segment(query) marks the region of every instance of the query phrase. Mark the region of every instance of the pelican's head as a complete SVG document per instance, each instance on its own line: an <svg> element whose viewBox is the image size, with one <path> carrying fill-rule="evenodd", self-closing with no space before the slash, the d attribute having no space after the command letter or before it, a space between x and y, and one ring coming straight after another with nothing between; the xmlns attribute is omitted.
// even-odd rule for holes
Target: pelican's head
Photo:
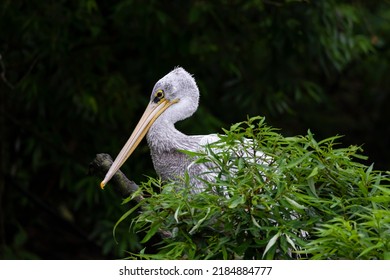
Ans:
<svg viewBox="0 0 390 280"><path fill-rule="evenodd" d="M116 158L100 185L102 189L123 164L132 153L141 141L155 121L159 119L172 123L186 118L192 115L197 109L199 98L199 90L193 77L181 67L177 67L158 81L154 86L148 106L130 137Z"/></svg>

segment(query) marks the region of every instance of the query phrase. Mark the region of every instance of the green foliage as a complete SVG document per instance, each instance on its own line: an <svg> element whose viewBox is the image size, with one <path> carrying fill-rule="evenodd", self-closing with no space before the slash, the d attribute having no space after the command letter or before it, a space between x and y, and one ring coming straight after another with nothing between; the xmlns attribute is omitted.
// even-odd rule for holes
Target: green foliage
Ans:
<svg viewBox="0 0 390 280"><path fill-rule="evenodd" d="M146 197L142 202L142 211L132 219L131 226L143 236L144 249L131 257L159 259L289 259L302 258L325 259L388 259L390 248L390 174L373 170L373 166L366 166L354 160L363 158L359 153L361 149L355 146L341 148L337 146L338 136L317 142L310 131L306 136L284 137L265 124L264 118L257 117L234 125L221 136L221 140L209 146L204 153L196 154L197 163L212 162L216 176L215 182L207 182L208 190L196 195L179 183L164 184L152 178L140 187ZM154 242L149 240L159 232L171 232L172 236Z"/></svg>

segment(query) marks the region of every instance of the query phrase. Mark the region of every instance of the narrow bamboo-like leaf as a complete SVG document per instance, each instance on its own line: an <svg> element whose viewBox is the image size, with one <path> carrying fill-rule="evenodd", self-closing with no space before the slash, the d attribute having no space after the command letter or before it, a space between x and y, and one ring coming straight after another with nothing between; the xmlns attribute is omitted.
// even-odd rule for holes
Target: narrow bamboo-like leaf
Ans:
<svg viewBox="0 0 390 280"><path fill-rule="evenodd" d="M368 248L363 251L358 257L359 258L363 256L369 252L374 249L377 249L385 246L384 245L382 242L380 242L374 246Z"/></svg>
<svg viewBox="0 0 390 280"><path fill-rule="evenodd" d="M223 260L227 260L228 258L228 254L225 246L223 245L222 244L221 249L223 257Z"/></svg>
<svg viewBox="0 0 390 280"><path fill-rule="evenodd" d="M281 232L279 232L273 236L269 241L264 251L262 258L264 258L264 257L269 250L276 242L280 236L281 234Z"/></svg>
<svg viewBox="0 0 390 280"><path fill-rule="evenodd" d="M334 136L332 136L328 138L326 138L318 142L318 145L321 145L328 142L333 142L334 140L342 138L344 136L338 135Z"/></svg>
<svg viewBox="0 0 390 280"><path fill-rule="evenodd" d="M314 139L314 135L312 134L310 130L308 130L308 132L307 132L309 137L308 138L309 142L310 141L312 145L316 150L318 148L318 144L316 140Z"/></svg>
<svg viewBox="0 0 390 280"><path fill-rule="evenodd" d="M292 161L285 166L286 169L291 168L296 166L303 161L312 155L312 152L307 152L305 155L299 158Z"/></svg>
<svg viewBox="0 0 390 280"><path fill-rule="evenodd" d="M181 150L179 149L178 151L187 155L191 157L195 157L204 155L204 153L191 151L185 150Z"/></svg>
<svg viewBox="0 0 390 280"><path fill-rule="evenodd" d="M379 203L390 202L390 196L372 196L374 197L370 197L367 199L373 202Z"/></svg>
<svg viewBox="0 0 390 280"><path fill-rule="evenodd" d="M128 198L123 199L122 203L121 203L122 205L126 204L131 201L134 200L135 197L142 195L142 190L140 187L139 189L135 191L132 195L127 197Z"/></svg>
<svg viewBox="0 0 390 280"><path fill-rule="evenodd" d="M174 218L177 223L179 223L178 216L181 206L179 206L176 210L174 214Z"/></svg>
<svg viewBox="0 0 390 280"><path fill-rule="evenodd" d="M234 198L233 196L233 198L229 205L229 208L235 208L239 205L244 203L245 201L243 196L238 196L240 197L236 197Z"/></svg>
<svg viewBox="0 0 390 280"><path fill-rule="evenodd" d="M161 225L161 223L157 222L152 225L150 229L142 240L141 243L143 243L147 242L150 238L154 236L159 229Z"/></svg>
<svg viewBox="0 0 390 280"><path fill-rule="evenodd" d="M142 200L142 201L129 210L124 214L123 214L120 218L116 223L113 228L113 236L116 243L118 243L116 239L115 232L118 225L131 214L139 207L140 207L144 200Z"/></svg>
<svg viewBox="0 0 390 280"><path fill-rule="evenodd" d="M284 196L287 201L293 206L299 209L306 209L306 207L289 198L285 196Z"/></svg>
<svg viewBox="0 0 390 280"><path fill-rule="evenodd" d="M235 131L238 127L242 125L243 122L238 122L240 123L233 124L230 128L231 131Z"/></svg>
<svg viewBox="0 0 390 280"><path fill-rule="evenodd" d="M381 186L376 186L377 189L381 190L384 194L389 195L390 195L390 188L385 188Z"/></svg>
<svg viewBox="0 0 390 280"><path fill-rule="evenodd" d="M372 164L367 168L366 173L367 178L368 178L373 169L374 164Z"/></svg>
<svg viewBox="0 0 390 280"><path fill-rule="evenodd" d="M293 242L289 236L289 235L286 234L285 237L286 235L286 239L289 244L293 247L296 252L297 250L295 246L295 243Z"/></svg>
<svg viewBox="0 0 390 280"><path fill-rule="evenodd" d="M261 227L253 216L252 214L251 217L253 224L257 227L261 229Z"/></svg>
<svg viewBox="0 0 390 280"><path fill-rule="evenodd" d="M358 154L354 154L350 155L352 156L359 159L366 160L368 159L368 156L366 156Z"/></svg>
<svg viewBox="0 0 390 280"><path fill-rule="evenodd" d="M196 232L196 231L200 226L206 219L207 218L209 213L210 213L210 208L207 208L207 212L205 216L197 222L197 224L190 230L189 234L191 235Z"/></svg>
<svg viewBox="0 0 390 280"><path fill-rule="evenodd" d="M318 167L315 167L307 178L309 179L309 178L313 177L318 174Z"/></svg>
<svg viewBox="0 0 390 280"><path fill-rule="evenodd" d="M314 180L312 177L308 179L308 183L310 190L314 196L318 198L318 194L317 194L314 182Z"/></svg>

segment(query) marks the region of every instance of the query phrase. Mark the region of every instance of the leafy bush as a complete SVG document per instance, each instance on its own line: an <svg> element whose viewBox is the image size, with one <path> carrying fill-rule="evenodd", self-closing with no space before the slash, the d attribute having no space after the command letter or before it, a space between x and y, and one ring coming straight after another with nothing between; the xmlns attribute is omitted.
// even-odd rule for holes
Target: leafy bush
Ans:
<svg viewBox="0 0 390 280"><path fill-rule="evenodd" d="M214 182L207 182L207 191L194 195L189 188L182 188L189 180L185 177L181 183L164 183L152 178L142 184L135 196L142 192L145 199L124 214L117 225L137 209L142 209L131 222L131 228L143 235L144 248L137 254L130 254L131 258L162 259L293 259L297 258L322 259L388 259L390 252L390 203L389 172L374 171L373 167L357 162L365 158L358 153L362 150L355 146L344 148L337 147L339 135L317 142L310 131L304 136L284 137L265 124L264 118L257 117L234 125L221 136L219 141L207 147L203 153L186 152L195 157L197 163L212 164L217 175ZM169 237L151 239L158 233L168 233ZM124 203L132 201L130 196Z"/></svg>

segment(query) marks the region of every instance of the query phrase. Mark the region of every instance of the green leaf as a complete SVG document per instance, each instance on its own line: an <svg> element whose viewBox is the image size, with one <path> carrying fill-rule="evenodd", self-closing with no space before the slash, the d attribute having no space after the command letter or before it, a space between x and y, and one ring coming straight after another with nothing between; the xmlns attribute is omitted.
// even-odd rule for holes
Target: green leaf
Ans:
<svg viewBox="0 0 390 280"><path fill-rule="evenodd" d="M181 206L179 206L179 208L178 206L175 212L174 217L174 218L177 223L179 223L178 216Z"/></svg>
<svg viewBox="0 0 390 280"><path fill-rule="evenodd" d="M238 127L242 125L243 123L244 122L240 122L235 124L234 124L230 127L230 131L236 131Z"/></svg>
<svg viewBox="0 0 390 280"><path fill-rule="evenodd" d="M114 239L116 243L118 243L116 239L115 232L118 225L131 214L143 204L144 200L141 200L139 203L129 210L124 214L119 219L114 226L112 233L113 233Z"/></svg>
<svg viewBox="0 0 390 280"><path fill-rule="evenodd" d="M197 222L197 223L189 232L190 235L194 234L196 231L207 218L210 212L210 208L207 208L207 212L205 216Z"/></svg>
<svg viewBox="0 0 390 280"><path fill-rule="evenodd" d="M142 240L141 243L145 243L146 242L152 237L153 237L160 228L161 227L161 223L159 222L153 223L151 227L145 236Z"/></svg>
<svg viewBox="0 0 390 280"><path fill-rule="evenodd" d="M264 258L264 257L269 250L276 242L280 236L281 234L281 232L279 232L273 236L269 241L263 253L262 258Z"/></svg>
<svg viewBox="0 0 390 280"><path fill-rule="evenodd" d="M289 198L285 196L283 197L294 207L302 210L305 209L306 209L306 207L298 203L292 199Z"/></svg>
<svg viewBox="0 0 390 280"><path fill-rule="evenodd" d="M313 193L315 197L319 198L318 193L317 195L316 188L314 183L314 179L312 177L310 178L309 178L307 182L308 182L309 188L312 193L312 195Z"/></svg>
<svg viewBox="0 0 390 280"><path fill-rule="evenodd" d="M365 255L369 252L375 249L377 249L382 247L385 245L381 242L380 242L374 246L372 246L364 250L357 258L360 258Z"/></svg>
<svg viewBox="0 0 390 280"><path fill-rule="evenodd" d="M244 204L245 200L245 198L244 197L240 195L240 196L233 197L231 201L230 202L228 207L231 208L235 208L239 205Z"/></svg>
<svg viewBox="0 0 390 280"><path fill-rule="evenodd" d="M306 153L303 156L288 163L288 164L284 167L288 169L294 167L295 167L300 163L311 156L313 152L311 151Z"/></svg>
<svg viewBox="0 0 390 280"><path fill-rule="evenodd" d="M251 215L251 219L254 225L259 228L261 229L261 227L253 216L254 215Z"/></svg>
<svg viewBox="0 0 390 280"><path fill-rule="evenodd" d="M317 175L318 173L318 167L315 167L307 178L308 179L309 179Z"/></svg>
<svg viewBox="0 0 390 280"><path fill-rule="evenodd" d="M290 235L285 234L287 242L293 247L296 252L297 250L295 244L289 236Z"/></svg>

